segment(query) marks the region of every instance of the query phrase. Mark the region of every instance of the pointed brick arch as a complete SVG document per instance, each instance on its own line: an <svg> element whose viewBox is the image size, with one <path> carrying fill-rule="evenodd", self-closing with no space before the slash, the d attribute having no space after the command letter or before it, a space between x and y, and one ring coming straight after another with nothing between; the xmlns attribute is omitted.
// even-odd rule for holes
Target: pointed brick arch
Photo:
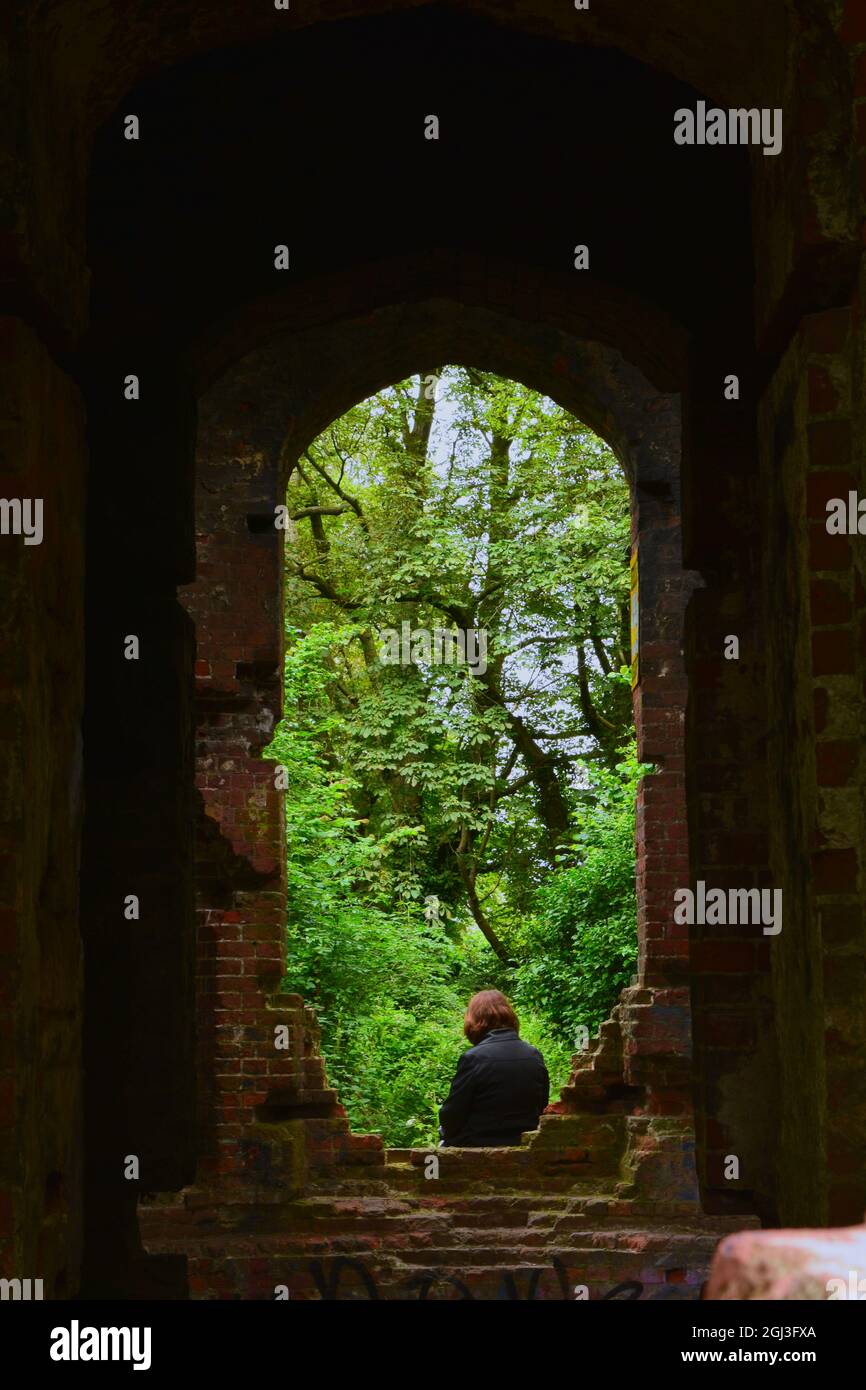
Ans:
<svg viewBox="0 0 866 1390"><path fill-rule="evenodd" d="M684 728L687 689L683 656L685 608L696 578L682 569L680 518L680 416L678 396L658 390L614 348L491 309L472 308L442 299L394 306L279 338L246 356L209 387L200 404L197 473L198 578L184 599L196 624L200 819L199 916L199 1056L205 1163L225 1173L236 1166L248 1111L293 1113L310 1121L337 1116L336 1099L325 1087L320 1064L298 1040L291 1058L277 1059L263 1029L279 1015L266 1011L283 959L282 824L270 766L257 757L280 713L281 550L271 521L297 456L332 419L386 384L447 361L477 366L533 385L585 421L613 446L630 480L633 540L640 550L642 679L634 697L640 756L658 768L641 790L638 809L639 976L603 1033L603 1046L582 1061L563 1095L563 1113L577 1113L588 1104L676 1118L680 1129L666 1137L680 1152L681 1190L696 1193L693 1159L691 1038L687 930L671 924L672 889L689 881ZM255 1028L255 1064L248 1054Z"/></svg>

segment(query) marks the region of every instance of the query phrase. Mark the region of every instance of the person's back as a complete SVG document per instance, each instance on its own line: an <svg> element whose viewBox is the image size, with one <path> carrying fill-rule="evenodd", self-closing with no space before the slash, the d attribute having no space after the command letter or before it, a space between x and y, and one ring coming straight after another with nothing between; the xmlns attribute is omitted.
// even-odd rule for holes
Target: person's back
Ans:
<svg viewBox="0 0 866 1390"><path fill-rule="evenodd" d="M549 1098L549 1078L541 1052L519 1039L517 1018L504 996L497 991L485 991L473 998L467 1010L465 1032L474 1044L461 1055L448 1098L440 1109L440 1132L446 1145L466 1147L519 1145L521 1132L535 1128Z"/></svg>

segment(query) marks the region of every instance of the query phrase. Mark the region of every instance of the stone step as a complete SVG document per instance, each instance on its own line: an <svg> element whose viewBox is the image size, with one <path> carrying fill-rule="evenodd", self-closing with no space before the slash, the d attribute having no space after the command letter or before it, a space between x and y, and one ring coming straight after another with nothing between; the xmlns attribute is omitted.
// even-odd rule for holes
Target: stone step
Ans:
<svg viewBox="0 0 866 1390"><path fill-rule="evenodd" d="M622 1233L621 1239L611 1239L612 1233L586 1229L568 1232L485 1230L451 1229L444 1220L438 1229L431 1221L407 1223L406 1229L357 1228L335 1232L332 1228L262 1233L216 1230L191 1237L188 1231L150 1235L145 1245L149 1254L189 1254L191 1259L208 1253L228 1259L244 1255L278 1257L292 1260L320 1257L331 1259L348 1254L449 1263L474 1264L519 1256L535 1259L565 1253L590 1260L622 1254L679 1265L696 1248L711 1254L720 1239L716 1233L693 1233L685 1240L671 1241L661 1232L656 1240L648 1240L645 1233Z"/></svg>
<svg viewBox="0 0 866 1390"><path fill-rule="evenodd" d="M502 1191L514 1195L531 1190L530 1184L504 1178L484 1184L477 1178L456 1177L449 1180L448 1175L440 1175L440 1179L426 1181L422 1174L405 1174L395 1180L388 1178L387 1187L392 1191L407 1195L417 1193L427 1187L456 1196L471 1193L488 1196ZM571 1170L566 1170L553 1176L545 1176L545 1187L550 1195L564 1195L570 1193L589 1195L594 1193L613 1196L616 1190L616 1175L592 1176L577 1175ZM357 1182L350 1190L359 1191Z"/></svg>
<svg viewBox="0 0 866 1390"><path fill-rule="evenodd" d="M423 1249L474 1253L479 1247L542 1250L566 1245L577 1250L661 1250L669 1253L698 1241L712 1248L723 1235L757 1224L738 1217L701 1217L641 1210L641 1203L605 1203L596 1198L563 1198L557 1203L548 1194L534 1202L501 1194L487 1198L475 1196L460 1203L432 1196L404 1202L390 1195L382 1198L305 1197L275 1207L243 1202L222 1202L216 1207L185 1207L178 1203L141 1210L145 1247L152 1253L175 1253L217 1240L229 1251L235 1242L278 1247L283 1254L297 1249L312 1253L363 1251L371 1244L393 1252Z"/></svg>
<svg viewBox="0 0 866 1390"><path fill-rule="evenodd" d="M660 1268L679 1269L698 1262L708 1267L717 1243L715 1236L695 1237L673 1246L660 1235L657 1242L635 1249L626 1243L614 1245L599 1242L592 1244L570 1240L531 1243L526 1241L515 1242L513 1232L502 1232L503 1240L495 1241L486 1233L484 1243L419 1244L408 1250L392 1251L404 1265L466 1268L542 1264L549 1263L554 1257L583 1269L607 1269L614 1263L632 1265L643 1270Z"/></svg>
<svg viewBox="0 0 866 1390"><path fill-rule="evenodd" d="M320 1241L308 1235L297 1242L275 1233L251 1235L235 1243L222 1237L197 1242L189 1254L190 1291L220 1289L219 1297L274 1298L274 1282L286 1283L292 1298L319 1298L323 1287L337 1299L440 1297L574 1299L577 1285L593 1299L603 1298L618 1286L634 1280L630 1294L656 1298L697 1298L721 1232L715 1222L686 1231L661 1224L586 1230L549 1241L543 1248L525 1243L512 1229L486 1233L479 1244L478 1233L462 1228L466 1244L394 1246L386 1233L348 1235L336 1243L331 1234Z"/></svg>

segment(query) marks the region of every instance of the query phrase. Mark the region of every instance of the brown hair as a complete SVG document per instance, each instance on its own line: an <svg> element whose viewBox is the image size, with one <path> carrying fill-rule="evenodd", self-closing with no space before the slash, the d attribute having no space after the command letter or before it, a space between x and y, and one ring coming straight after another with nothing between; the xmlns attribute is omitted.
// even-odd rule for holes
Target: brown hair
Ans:
<svg viewBox="0 0 866 1390"><path fill-rule="evenodd" d="M464 1033L473 1045L478 1043L492 1030L498 1028L512 1028L519 1033L519 1021L510 1003L502 993L496 990L486 990L475 994L470 1000L466 1010L464 1021Z"/></svg>

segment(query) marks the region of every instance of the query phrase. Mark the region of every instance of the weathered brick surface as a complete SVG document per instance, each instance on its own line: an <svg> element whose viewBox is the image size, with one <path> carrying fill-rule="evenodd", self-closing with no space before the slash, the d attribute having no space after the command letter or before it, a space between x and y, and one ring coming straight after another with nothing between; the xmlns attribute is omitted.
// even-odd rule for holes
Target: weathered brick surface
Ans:
<svg viewBox="0 0 866 1390"><path fill-rule="evenodd" d="M81 1251L81 1010L82 954L76 919L82 807L83 595L66 577L82 574L84 539L82 513L84 489L83 410L79 390L53 361L32 328L15 317L0 318L0 496L44 500L43 543L26 547L23 536L0 535L0 639L4 650L0 679L0 1277L43 1277L45 1289L62 1296L72 1288Z"/></svg>
<svg viewBox="0 0 866 1390"><path fill-rule="evenodd" d="M268 1207L241 1204L227 1193L213 1203L191 1190L183 1199L144 1211L145 1246L164 1258L177 1251L188 1255L188 1292L193 1298L274 1298L276 1285L286 1285L291 1298L374 1297L573 1298L576 1285L585 1285L587 1296L598 1300L626 1281L637 1281L628 1296L697 1298L716 1241L735 1222L701 1217L688 1191L678 1193L671 1169L651 1180L652 1163L646 1165L643 1192L626 1179L616 1156L625 1135L611 1146L611 1121L581 1119L579 1133L569 1131L572 1148L544 1144L544 1131L558 1128L552 1116L521 1150L389 1150L383 1167L312 1183L303 1198ZM674 1136L642 1127L642 1144L659 1156ZM431 1157L438 1159L438 1175L429 1177Z"/></svg>
<svg viewBox="0 0 866 1390"><path fill-rule="evenodd" d="M144 1190L188 1190L197 1169L205 1201L254 1188L271 1221L303 1183L383 1165L382 1148L350 1132L315 1058L315 1024L297 1001L280 1000L280 811L257 755L279 706L278 556L248 517L274 501L281 441L298 449L350 403L413 369L461 358L545 389L606 437L648 483L633 499L642 552L644 630L638 715L643 751L661 766L640 802L641 976L566 1089L560 1121L585 1113L631 1123L621 1160L634 1178L692 1192L696 1174L706 1206L798 1222L859 1220L864 1206L863 708L866 583L862 537L828 537L820 511L825 489L865 488L863 224L866 201L866 38L859 3L782 4L611 1L581 14L553 0L470 0L459 13L395 1L361 20L349 2L275 9L182 0L58 1L47 8L15 3L0 23L0 58L9 77L0 132L0 267L6 300L1 451L5 493L43 485L53 540L28 554L1 541L5 585L0 856L0 1256L3 1273L43 1275L58 1292L78 1289L82 1220L87 1230L85 1290L122 1292L137 1255L136 1191L118 1176L124 1153L141 1155ZM476 79L462 84L468 121L489 130L486 73L520 72L519 138L486 145L487 164L537 146L538 196L513 204L480 181L471 132L433 151L437 172L405 182L395 217L391 170L417 167L395 85L411 108L437 23ZM784 152L705 151L689 163L650 155L650 134L681 99L671 77L727 105L784 107ZM781 938L724 929L673 930L670 891L700 877L717 886L782 886L786 920ZM222 398L224 437L206 446L220 485L193 517L193 401L243 358L257 391ZM265 1217L248 1249L189 1251L196 1294L265 1290L274 1244ZM620 160L595 156L592 78L603 70L626 123ZM373 187L349 233L314 183L342 187L362 162ZM274 178L301 111L308 157L297 179ZM134 152L117 139L117 113L132 104L146 116L147 141ZM112 664L118 632L144 635L148 661L134 670ZM320 159L321 114L304 97L329 85L335 138ZM184 1279L176 1247L146 1274L167 1294ZM367 113L384 92L388 118L363 130L364 161L356 159L358 90ZM292 239L293 274L275 286L268 251L283 235ZM133 933L117 913L124 893L139 890L148 910ZM593 242L593 273L575 279L568 250L580 236ZM131 414L117 390L125 371L140 371L145 393ZM669 473L678 397L684 434L678 496ZM277 1061L267 1053L274 1021L288 1023L293 1046ZM665 1270L669 1289L688 1288L699 1254ZM259 65L227 82L221 64L234 47ZM571 204L576 145L585 185L601 196ZM285 334L293 352L271 371L264 345ZM725 634L740 635L740 662L720 658ZM720 382L738 372L741 401L724 402ZM77 881L83 755L83 876ZM81 710L86 575L87 686ZM723 1175L728 1155L741 1159L739 1180Z"/></svg>
<svg viewBox="0 0 866 1390"><path fill-rule="evenodd" d="M178 1278L176 1297L273 1299L279 1285L293 1298L362 1298L406 1299L436 1297L571 1299L577 1295L599 1300L629 1282L620 1296L651 1298L697 1298L717 1239L743 1221L702 1216L694 1201L693 1155L677 1122L549 1116L517 1150L388 1150L376 1165L320 1171L297 1198L270 1179L266 1187L189 1192L141 1212L145 1245L153 1260L187 1257L186 1282Z"/></svg>

